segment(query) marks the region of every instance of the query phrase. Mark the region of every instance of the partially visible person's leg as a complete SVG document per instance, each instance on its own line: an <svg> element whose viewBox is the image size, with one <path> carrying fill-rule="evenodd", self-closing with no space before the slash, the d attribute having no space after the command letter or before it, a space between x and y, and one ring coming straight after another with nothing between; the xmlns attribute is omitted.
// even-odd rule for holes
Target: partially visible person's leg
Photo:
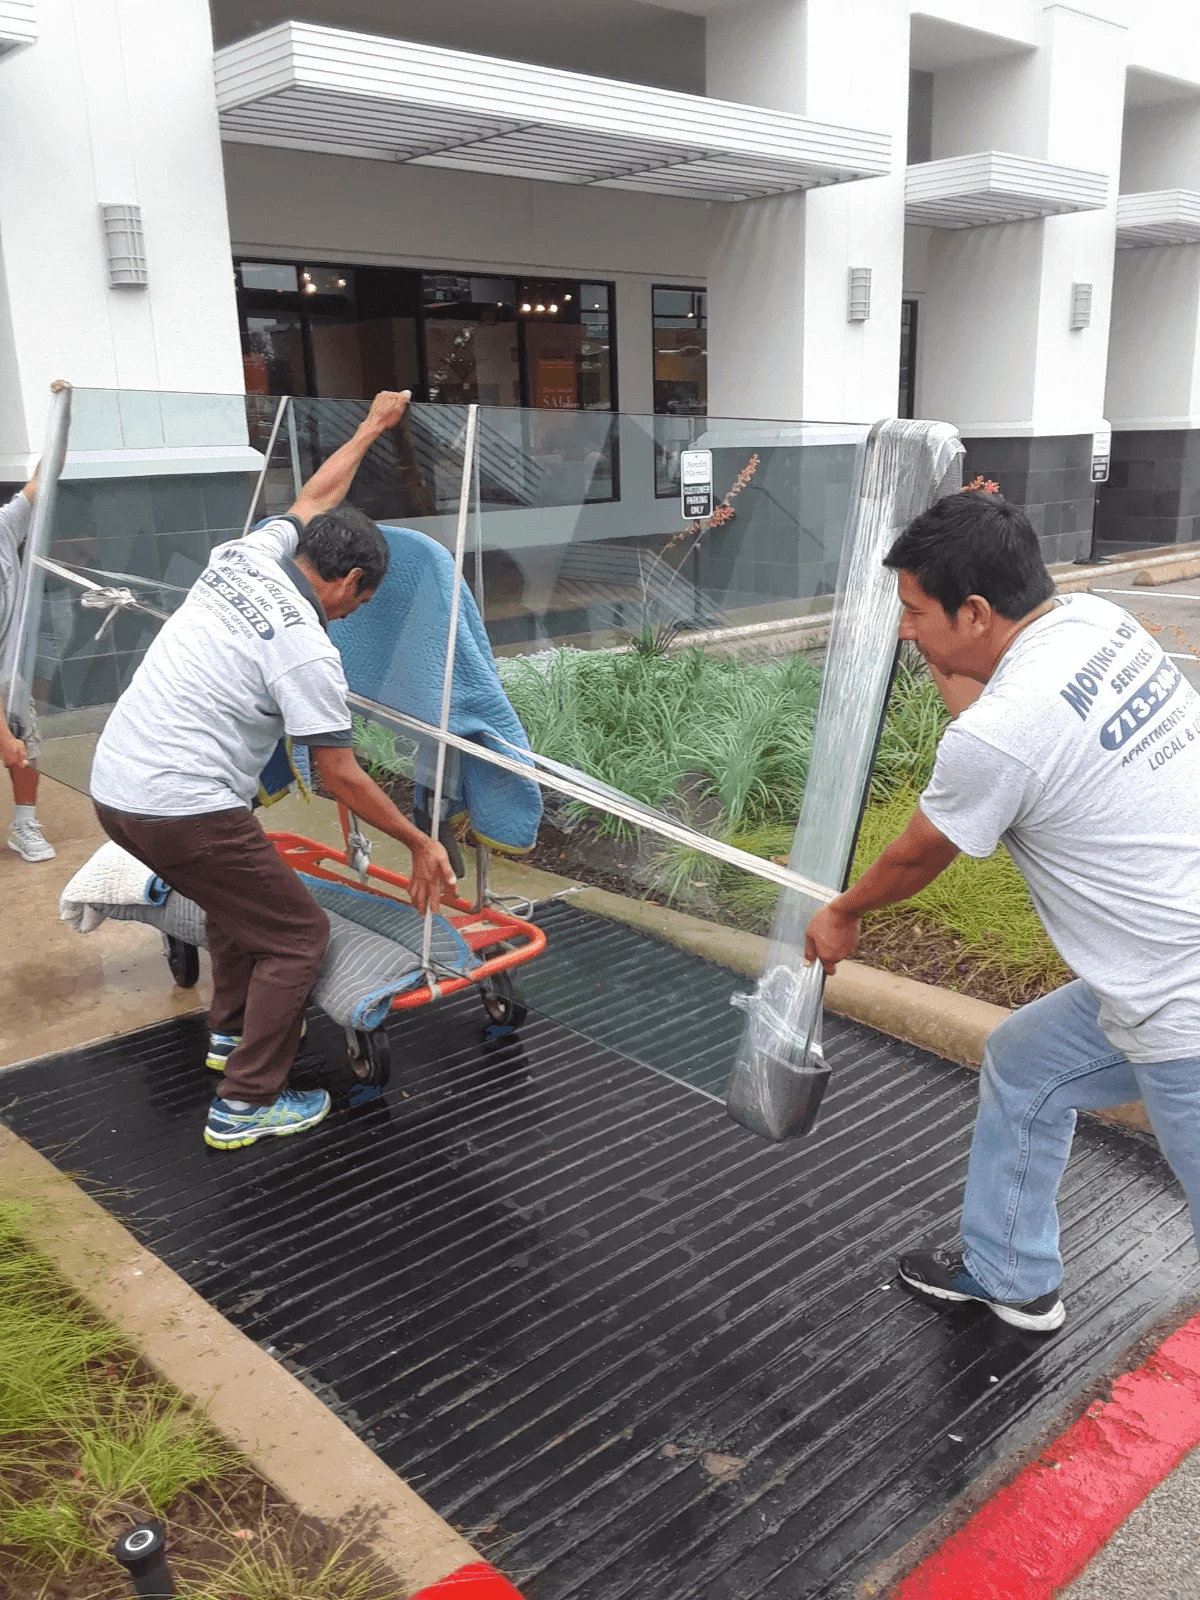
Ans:
<svg viewBox="0 0 1200 1600"><path fill-rule="evenodd" d="M242 1034L241 1042L229 1057L219 1096L253 1106L270 1106L283 1086L297 1051L306 1001L323 958L329 932L328 919L292 870L285 865L249 810L239 809L180 819L140 819L97 806L97 813L108 835L204 910L214 971L214 1005L209 1017L215 1031Z"/></svg>
<svg viewBox="0 0 1200 1600"><path fill-rule="evenodd" d="M36 862L53 859L56 853L54 847L46 840L36 816L36 806L39 778L38 767L31 763L23 767L8 768L14 799L14 812L8 836L8 846L27 861Z"/></svg>
<svg viewBox="0 0 1200 1600"><path fill-rule="evenodd" d="M971 1150L961 1228L966 1270L994 1299L1017 1302L1031 1300L1058 1288L1062 1278L1056 1193L1070 1152L1078 1108L1096 1109L1135 1100L1141 1093L1133 1067L1098 1028L1096 996L1079 980L1015 1012L990 1035L980 1076L979 1107Z"/></svg>
<svg viewBox="0 0 1200 1600"><path fill-rule="evenodd" d="M1148 1064L1136 1064L1134 1069L1149 1118L1161 1148L1187 1195L1194 1229L1200 1244L1200 1056Z"/></svg>

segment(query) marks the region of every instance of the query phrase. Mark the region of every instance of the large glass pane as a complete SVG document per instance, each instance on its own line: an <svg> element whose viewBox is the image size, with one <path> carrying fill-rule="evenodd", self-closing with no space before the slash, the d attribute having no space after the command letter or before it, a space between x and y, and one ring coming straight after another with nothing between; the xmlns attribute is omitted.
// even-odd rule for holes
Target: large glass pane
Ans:
<svg viewBox="0 0 1200 1600"><path fill-rule="evenodd" d="M725 656L717 634L752 623L786 639L788 626L830 606L863 428L714 418L666 419L598 411L516 407L479 410L478 505L470 519L466 571L507 690L541 752L676 818L688 818L712 834L738 836L768 815L795 819L817 670L779 650L782 660L748 673ZM124 581L161 611L178 606L215 544L240 533L261 474L258 516L290 507L297 486L354 433L367 408L362 400L211 397L153 397L82 390L76 399L80 437L127 442L169 417L175 435L189 416L206 439L236 405L242 470L138 477L132 461L126 477L64 481L51 555L104 581ZM158 631L153 618L123 610L98 638L98 614L83 609L68 582L51 578L39 620L38 688L46 734L45 771L83 786L96 732ZM394 434L370 448L349 498L384 525L409 527L451 549L458 520L466 407L415 404ZM685 521L678 498L661 498L654 470L663 421L689 422L688 442L713 454L714 515ZM651 839L637 872L692 870L684 890L704 900L706 877ZM712 682L693 692L682 677L689 640L702 640ZM613 724L610 707L642 697L647 709ZM704 695L718 692L723 717L711 718ZM577 813L551 806L563 827Z"/></svg>

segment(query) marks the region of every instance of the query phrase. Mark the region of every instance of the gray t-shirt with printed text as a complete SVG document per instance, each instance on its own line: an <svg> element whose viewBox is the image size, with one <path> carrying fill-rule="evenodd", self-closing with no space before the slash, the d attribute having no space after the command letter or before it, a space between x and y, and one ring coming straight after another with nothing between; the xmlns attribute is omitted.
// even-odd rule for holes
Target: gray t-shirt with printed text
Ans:
<svg viewBox="0 0 1200 1600"><path fill-rule="evenodd" d="M148 816L183 816L251 806L262 770L285 732L298 742L349 743L351 722L340 655L325 631L317 602L297 569L288 570L298 542L297 524L289 518L276 518L240 539L218 546L184 602L161 629L112 712L98 742L92 766L91 793L96 802L113 809Z"/></svg>
<svg viewBox="0 0 1200 1600"><path fill-rule="evenodd" d="M1114 1047L1136 1063L1200 1056L1200 698L1150 634L1129 613L1093 595L1068 596L1017 636L979 698L946 731L920 808L931 823L966 854L984 859L1003 841L1025 880L1047 933L1069 967L1089 984L1099 999L1099 1024Z"/></svg>

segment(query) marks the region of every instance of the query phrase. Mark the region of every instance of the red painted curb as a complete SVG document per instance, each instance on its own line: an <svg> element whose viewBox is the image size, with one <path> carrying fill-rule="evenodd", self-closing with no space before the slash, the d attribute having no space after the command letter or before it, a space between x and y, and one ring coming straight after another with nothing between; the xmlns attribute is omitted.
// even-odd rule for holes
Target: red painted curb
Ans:
<svg viewBox="0 0 1200 1600"><path fill-rule="evenodd" d="M1128 1515L1200 1441L1200 1317L1194 1318L1166 1340L1142 1367L1116 1381L1111 1401L1095 1405L1037 1459L979 1509L969 1522L891 1591L891 1600L1051 1600L1057 1590L1077 1576Z"/></svg>
<svg viewBox="0 0 1200 1600"><path fill-rule="evenodd" d="M499 1573L487 1563L481 1562L461 1567L433 1586L422 1589L411 1600L442 1600L445 1596L452 1600L522 1600L520 1593Z"/></svg>

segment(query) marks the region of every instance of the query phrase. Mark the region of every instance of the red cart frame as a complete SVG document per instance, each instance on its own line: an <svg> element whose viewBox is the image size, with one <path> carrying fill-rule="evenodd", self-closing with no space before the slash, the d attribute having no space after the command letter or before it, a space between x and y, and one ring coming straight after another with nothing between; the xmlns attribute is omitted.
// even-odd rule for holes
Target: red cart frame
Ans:
<svg viewBox="0 0 1200 1600"><path fill-rule="evenodd" d="M437 978L439 994L446 996L472 986L487 990L489 978L536 958L547 946L546 934L538 926L487 904L482 893L475 905L459 898L442 897L441 912L476 955L501 945L500 953L483 959L469 976ZM296 870L387 899L399 898L347 874L351 869L347 853L292 832L267 833L282 859ZM427 982L394 997L391 1007L394 1011L414 1009L431 1002L435 998ZM405 891L409 888L409 878L370 864L366 873L371 880ZM330 863L347 870L333 872Z"/></svg>

